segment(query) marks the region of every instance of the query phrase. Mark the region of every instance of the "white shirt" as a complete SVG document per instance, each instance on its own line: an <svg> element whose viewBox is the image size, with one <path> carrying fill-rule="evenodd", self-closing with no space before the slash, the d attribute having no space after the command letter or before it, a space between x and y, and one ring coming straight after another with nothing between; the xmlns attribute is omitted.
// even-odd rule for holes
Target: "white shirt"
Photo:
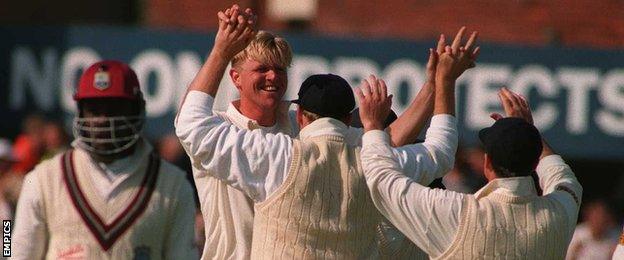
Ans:
<svg viewBox="0 0 624 260"><path fill-rule="evenodd" d="M205 242L202 254L202 259L245 259L250 257L251 252L252 232L254 217L253 201L243 192L226 185L220 180L214 177L201 168L193 167L193 174L204 221ZM276 123L272 126L267 127L259 125L257 121L249 118L240 113L237 108L239 101L234 101L229 104L224 112L214 112L224 119L241 128L250 129L256 129L268 133L276 133L280 132L295 135L299 132L294 115L295 110L290 110L291 102L283 101L278 107ZM188 100L193 100L192 93L190 99L187 95Z"/></svg>
<svg viewBox="0 0 624 260"><path fill-rule="evenodd" d="M17 227L24 233L21 237L29 239L33 241L41 241L39 243L47 243L44 234L33 227L40 226L45 226L44 219L41 218L42 214L39 214L40 210L39 206L43 200L38 179L33 176L35 174L27 174L24 179L24 184L21 191L18 204L23 204L18 206L16 214L20 218L15 220L21 227ZM110 173L117 176L111 181L109 181L109 173L104 171L94 171L84 177L91 178L92 183L98 183L98 185L94 185L98 193L102 198L109 199L113 193L120 191L116 189L123 182L118 180L124 180L135 171L126 171L129 169L136 169L137 166L133 164L117 164L117 174ZM138 155L139 158L152 150L152 146L143 140L140 140L133 155ZM81 149L75 140L72 145L76 149ZM34 228L22 228L26 226ZM134 162L132 159L128 163ZM23 243L28 244L33 242Z"/></svg>
<svg viewBox="0 0 624 260"><path fill-rule="evenodd" d="M623 230L621 235L620 236L620 240L613 254L612 259L613 260L619 260L624 259L624 230Z"/></svg>
<svg viewBox="0 0 624 260"><path fill-rule="evenodd" d="M95 188L99 196L106 199L110 199L119 191L115 188L137 170L140 165L139 163L142 157L145 156L144 151L149 151L153 150L152 146L142 138L137 146L137 151L127 156L109 163L98 162L89 157L91 159L91 163L99 166L101 171L99 171L95 174L89 175L93 179L93 183L99 183L93 188ZM78 140L74 140L71 145L76 149L80 149L80 145Z"/></svg>
<svg viewBox="0 0 624 260"><path fill-rule="evenodd" d="M21 259L22 255L34 254L38 255L45 254L44 250L48 242L46 236L46 220L45 215L42 211L43 196L40 187L39 179L31 172L25 176L15 216L16 216L13 244L18 243L26 247L22 253L15 252L14 258ZM124 189L123 180L125 180L132 174L136 172L138 161L148 155L153 149L146 140L142 139L138 141L135 152L128 159L116 161L111 164L101 164L100 167L105 167L100 171L93 171L83 177L91 178L91 183L96 183L99 185L94 185L99 195L107 201L114 195ZM179 209L185 214L180 214L181 219L189 219L185 215L194 215L194 206L187 206L190 204L187 204ZM192 232L194 223L173 223L174 229L179 230L187 230ZM163 248L180 248L183 241L175 241L168 239L169 243ZM54 159L49 159L58 161L58 157L54 157ZM81 149L78 145L74 149ZM38 171L37 167L33 171ZM169 250L175 252L179 250Z"/></svg>
<svg viewBox="0 0 624 260"><path fill-rule="evenodd" d="M206 93L190 90L180 111L176 124L176 132L183 146L191 158L194 167L204 170L234 187L243 191L256 202L262 202L283 183L288 171L292 157L293 138L282 133L272 134L257 130L246 130L238 128L212 112L214 99ZM442 115L433 118L424 143L393 149L391 153L397 158L400 165L412 173L410 177L425 183L441 176L453 166L453 157L457 144L457 136L454 117ZM334 135L344 137L346 143L353 145L361 145L362 129L349 127L337 120L329 118L320 118L301 130L299 138L303 139L323 135Z"/></svg>
<svg viewBox="0 0 624 260"><path fill-rule="evenodd" d="M620 230L616 228L612 228L607 231L604 237L598 239L594 238L588 225L586 224L579 224L575 230L572 239L568 248L568 252L566 258L570 260L577 259L608 260L612 258L612 253L617 245L619 240ZM572 258L573 255L576 258Z"/></svg>
<svg viewBox="0 0 624 260"><path fill-rule="evenodd" d="M451 191L427 188L410 179L406 174L410 174L408 169L402 168L392 154L387 134L382 131L369 131L363 136L362 164L373 201L382 214L388 218L392 223L416 244L433 258L437 257L449 248L457 232L460 220L463 198L468 195ZM545 195L554 192L559 184L564 184L576 194L577 198L567 193L558 193L550 195L564 207L569 219L569 233L573 232L576 222L579 206L582 189L571 170L558 155L552 155L541 159L536 170ZM486 194L499 192L504 193L524 194L536 191L533 186L526 183L532 181L531 177L518 177L514 178L499 178L489 183L475 194L477 198Z"/></svg>

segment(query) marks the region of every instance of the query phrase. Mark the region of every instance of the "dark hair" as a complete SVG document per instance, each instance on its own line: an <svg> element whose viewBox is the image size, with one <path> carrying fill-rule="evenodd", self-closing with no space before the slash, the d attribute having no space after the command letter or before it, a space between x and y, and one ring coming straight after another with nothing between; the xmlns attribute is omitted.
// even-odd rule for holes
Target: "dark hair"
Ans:
<svg viewBox="0 0 624 260"><path fill-rule="evenodd" d="M529 176L531 175L533 171L529 171L515 172L508 169L503 166L498 165L491 160L490 161L493 169L497 176L502 178L517 177L522 177Z"/></svg>

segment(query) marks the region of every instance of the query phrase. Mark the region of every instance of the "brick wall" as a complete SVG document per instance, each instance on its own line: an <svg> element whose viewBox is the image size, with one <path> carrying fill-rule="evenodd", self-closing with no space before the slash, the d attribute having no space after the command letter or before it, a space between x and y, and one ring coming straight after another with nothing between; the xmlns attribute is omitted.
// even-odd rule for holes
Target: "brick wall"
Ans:
<svg viewBox="0 0 624 260"><path fill-rule="evenodd" d="M318 0L318 9L316 17L309 25L310 30L330 35L352 35L368 37L398 37L419 40L434 40L440 32L451 34L461 25L480 31L482 40L491 42L536 45L560 44L566 46L572 46L606 48L624 48L624 0L475 0L399 0L373 1L350 0L338 1ZM196 30L214 30L216 26L216 12L231 5L231 1L215 0L146 0L145 5L144 21L147 25L158 27L179 27ZM282 30L287 28L287 23L273 20L264 12L265 0L249 0L237 2L244 7L253 7L258 11L262 28L272 30Z"/></svg>

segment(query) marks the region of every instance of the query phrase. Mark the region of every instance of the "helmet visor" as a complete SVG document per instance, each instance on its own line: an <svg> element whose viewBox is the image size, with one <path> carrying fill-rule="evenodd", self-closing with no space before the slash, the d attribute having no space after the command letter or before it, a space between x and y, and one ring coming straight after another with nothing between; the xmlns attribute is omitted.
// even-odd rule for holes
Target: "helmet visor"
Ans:
<svg viewBox="0 0 624 260"><path fill-rule="evenodd" d="M144 122L144 116L118 116L114 117L78 117L74 119L73 126L73 133L81 148L100 155L109 155L119 153L126 150L134 145L140 137Z"/></svg>

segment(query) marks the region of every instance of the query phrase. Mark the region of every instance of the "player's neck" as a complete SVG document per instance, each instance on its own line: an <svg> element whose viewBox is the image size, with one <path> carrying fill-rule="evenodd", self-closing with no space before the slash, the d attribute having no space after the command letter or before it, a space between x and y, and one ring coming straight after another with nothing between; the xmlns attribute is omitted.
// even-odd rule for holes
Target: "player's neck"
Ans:
<svg viewBox="0 0 624 260"><path fill-rule="evenodd" d="M247 102L239 102L238 111L243 115L253 120L257 121L260 126L269 127L275 125L276 121L276 114L277 108L275 108L271 111L272 110L267 110L249 103Z"/></svg>
<svg viewBox="0 0 624 260"><path fill-rule="evenodd" d="M134 152L136 148L136 144L129 148L116 154L104 155L94 153L90 153L91 156L95 161L100 162L105 164L109 164L115 161L125 157L129 156Z"/></svg>

